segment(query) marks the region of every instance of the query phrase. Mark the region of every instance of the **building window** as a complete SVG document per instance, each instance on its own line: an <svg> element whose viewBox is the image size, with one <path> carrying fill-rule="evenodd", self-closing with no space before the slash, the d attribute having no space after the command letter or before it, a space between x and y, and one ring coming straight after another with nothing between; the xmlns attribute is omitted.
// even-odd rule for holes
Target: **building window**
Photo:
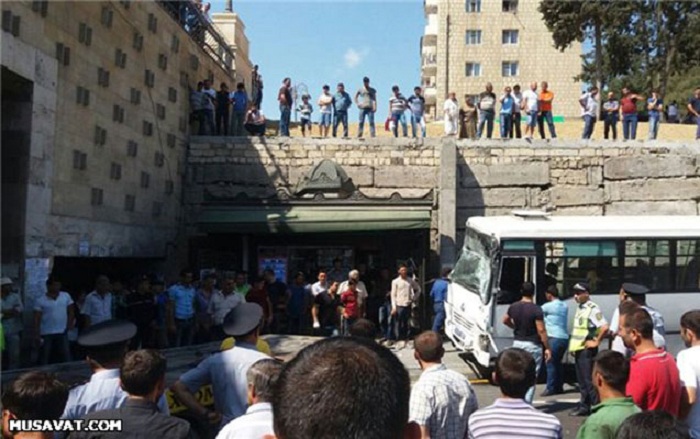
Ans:
<svg viewBox="0 0 700 439"><path fill-rule="evenodd" d="M466 76L469 77L477 77L481 76L481 67L480 63L474 63L468 62L470 63L466 63Z"/></svg>
<svg viewBox="0 0 700 439"><path fill-rule="evenodd" d="M79 33L78 38L79 42L85 44L86 46L90 46L91 44L92 32L92 28L91 28L85 23L79 23Z"/></svg>
<svg viewBox="0 0 700 439"><path fill-rule="evenodd" d="M513 45L518 44L519 40L519 31L517 30L503 30L502 33L502 44L505 45Z"/></svg>
<svg viewBox="0 0 700 439"><path fill-rule="evenodd" d="M154 163L156 167L162 167L164 166L165 158L164 154L159 152L155 152L154 157Z"/></svg>
<svg viewBox="0 0 700 439"><path fill-rule="evenodd" d="M502 0L502 11L505 12L516 13L518 8L518 0Z"/></svg>
<svg viewBox="0 0 700 439"><path fill-rule="evenodd" d="M175 135L176 134L168 133L166 137L166 142L167 146L171 148L175 148L177 143L177 139Z"/></svg>
<svg viewBox="0 0 700 439"><path fill-rule="evenodd" d="M136 50L140 52L141 51L143 47L144 39L143 35L138 32L134 32L133 36L133 40L132 47Z"/></svg>
<svg viewBox="0 0 700 439"><path fill-rule="evenodd" d="M518 62L516 61L504 61L502 64L502 76L505 77L511 77L518 76L519 74L519 69Z"/></svg>
<svg viewBox="0 0 700 439"><path fill-rule="evenodd" d="M131 88L131 103L136 105L140 104L141 100L141 91L137 89L133 88Z"/></svg>
<svg viewBox="0 0 700 439"><path fill-rule="evenodd" d="M111 8L107 6L103 6L101 16L101 20L102 24L108 28L111 28L113 20L113 12Z"/></svg>
<svg viewBox="0 0 700 439"><path fill-rule="evenodd" d="M39 1L33 1L32 4L32 10L35 12L39 13L42 17L46 17L47 16L48 8L48 0L41 0Z"/></svg>
<svg viewBox="0 0 700 439"><path fill-rule="evenodd" d="M114 180L120 180L122 176L122 167L120 164L116 163L112 162L114 163L111 163L110 174L110 178Z"/></svg>
<svg viewBox="0 0 700 439"><path fill-rule="evenodd" d="M467 30L466 33L466 45L480 45L481 43L482 30Z"/></svg>
<svg viewBox="0 0 700 439"><path fill-rule="evenodd" d="M98 188L92 188L91 191L91 204L94 206L98 206L103 204L103 190Z"/></svg>
<svg viewBox="0 0 700 439"><path fill-rule="evenodd" d="M149 174L145 172L141 172L140 186L145 189L149 188L150 184L150 176Z"/></svg>
<svg viewBox="0 0 700 439"><path fill-rule="evenodd" d="M466 12L471 13L477 13L481 12L481 0L466 0Z"/></svg>
<svg viewBox="0 0 700 439"><path fill-rule="evenodd" d="M117 67L124 68L126 67L126 57L127 55L122 50L118 48L115 52L115 64Z"/></svg>
<svg viewBox="0 0 700 439"><path fill-rule="evenodd" d="M56 57L60 63L67 67L70 63L70 48L61 43L56 43Z"/></svg>
<svg viewBox="0 0 700 439"><path fill-rule="evenodd" d="M90 99L90 91L80 86L77 87L76 103L80 105L87 106L89 105Z"/></svg>
<svg viewBox="0 0 700 439"><path fill-rule="evenodd" d="M133 195L125 195L125 199L124 210L129 212L133 212L135 209L135 196Z"/></svg>
<svg viewBox="0 0 700 439"><path fill-rule="evenodd" d="M138 143L132 140L127 141L127 155L131 157L136 157L138 152Z"/></svg>
<svg viewBox="0 0 700 439"><path fill-rule="evenodd" d="M87 154L79 150L74 150L73 153L73 168L79 170L85 170L86 168L86 162Z"/></svg>

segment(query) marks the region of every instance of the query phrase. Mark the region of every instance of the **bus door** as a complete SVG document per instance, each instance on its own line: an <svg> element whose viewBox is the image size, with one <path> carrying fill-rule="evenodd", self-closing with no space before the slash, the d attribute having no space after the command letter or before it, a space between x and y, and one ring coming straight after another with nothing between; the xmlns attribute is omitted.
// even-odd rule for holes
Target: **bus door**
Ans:
<svg viewBox="0 0 700 439"><path fill-rule="evenodd" d="M506 250L514 243L505 242L503 246L504 251L502 252L499 266L495 312L493 316L492 325L494 329L494 339L499 351L512 345L513 330L502 323L503 317L506 313L510 305L521 299L521 287L524 282L536 283L536 255L533 248L528 247L516 252Z"/></svg>

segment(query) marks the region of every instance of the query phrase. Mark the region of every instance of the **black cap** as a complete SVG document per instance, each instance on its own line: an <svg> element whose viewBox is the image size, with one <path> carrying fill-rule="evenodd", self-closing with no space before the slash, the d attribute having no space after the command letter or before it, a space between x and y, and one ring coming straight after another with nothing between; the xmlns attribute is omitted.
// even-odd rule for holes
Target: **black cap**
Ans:
<svg viewBox="0 0 700 439"><path fill-rule="evenodd" d="M84 347L100 347L114 344L123 343L133 338L137 331L136 325L131 322L123 320L109 320L91 326L82 333L77 339L77 343Z"/></svg>
<svg viewBox="0 0 700 439"><path fill-rule="evenodd" d="M576 292L589 292L589 286L587 282L578 282L573 286L573 290Z"/></svg>
<svg viewBox="0 0 700 439"><path fill-rule="evenodd" d="M643 285L634 283L623 283L622 288L624 292L630 295L638 295L647 294L649 291L649 289Z"/></svg>
<svg viewBox="0 0 700 439"><path fill-rule="evenodd" d="M366 76L363 78L363 82L370 82L370 81L369 77Z"/></svg>
<svg viewBox="0 0 700 439"><path fill-rule="evenodd" d="M263 310L259 305L254 303L242 302L234 308L225 316L223 324L223 330L225 334L235 337L245 335L249 333L260 325L263 314Z"/></svg>

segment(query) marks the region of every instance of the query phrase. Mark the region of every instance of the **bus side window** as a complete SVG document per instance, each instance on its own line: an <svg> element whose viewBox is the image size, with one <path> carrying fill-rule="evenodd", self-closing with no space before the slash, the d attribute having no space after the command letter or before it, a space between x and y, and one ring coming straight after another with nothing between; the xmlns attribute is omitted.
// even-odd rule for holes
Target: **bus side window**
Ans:
<svg viewBox="0 0 700 439"><path fill-rule="evenodd" d="M676 289L683 291L695 291L700 290L700 240L677 240L677 260Z"/></svg>
<svg viewBox="0 0 700 439"><path fill-rule="evenodd" d="M531 281L530 270L531 262L525 257L509 257L507 256L502 258L499 285L499 290L497 304L510 304L520 300L522 296L521 289L524 282Z"/></svg>

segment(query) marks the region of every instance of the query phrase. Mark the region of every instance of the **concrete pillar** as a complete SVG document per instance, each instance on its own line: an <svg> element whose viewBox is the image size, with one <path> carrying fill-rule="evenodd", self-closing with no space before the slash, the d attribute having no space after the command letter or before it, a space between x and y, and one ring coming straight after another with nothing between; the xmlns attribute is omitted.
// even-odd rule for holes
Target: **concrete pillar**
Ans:
<svg viewBox="0 0 700 439"><path fill-rule="evenodd" d="M441 266L453 266L456 261L456 234L457 230L456 223L457 217L456 213L457 179L457 147L453 138L446 137L441 141L440 167L439 171L440 175L439 188L439 250Z"/></svg>

